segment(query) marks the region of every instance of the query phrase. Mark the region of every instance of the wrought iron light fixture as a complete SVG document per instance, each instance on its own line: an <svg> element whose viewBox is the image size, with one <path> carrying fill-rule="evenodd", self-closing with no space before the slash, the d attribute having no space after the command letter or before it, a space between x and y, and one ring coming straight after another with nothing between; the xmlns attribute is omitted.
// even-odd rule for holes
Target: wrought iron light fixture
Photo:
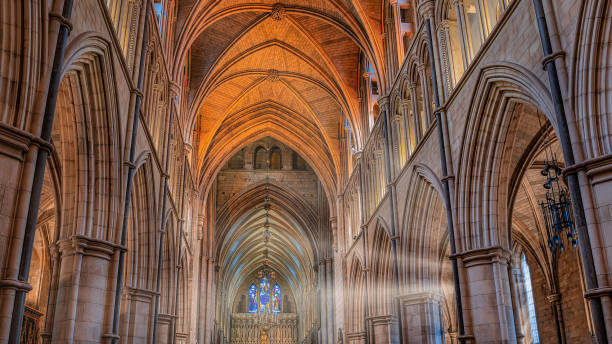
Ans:
<svg viewBox="0 0 612 344"><path fill-rule="evenodd" d="M541 171L542 175L548 177L542 187L547 190L545 200L540 203L547 233L549 248L553 254L558 250L563 251L568 244L575 247L577 243L575 226L569 191L559 180L562 175L562 171L556 158L549 145L545 150L546 158L544 163L544 167Z"/></svg>

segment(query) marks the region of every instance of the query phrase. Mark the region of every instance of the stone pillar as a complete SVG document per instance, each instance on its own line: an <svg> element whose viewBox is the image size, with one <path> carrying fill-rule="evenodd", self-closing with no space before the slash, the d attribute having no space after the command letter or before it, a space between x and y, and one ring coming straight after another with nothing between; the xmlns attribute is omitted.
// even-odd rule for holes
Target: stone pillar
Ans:
<svg viewBox="0 0 612 344"><path fill-rule="evenodd" d="M523 316L521 313L521 300L520 296L519 287L522 279L520 267L512 267L510 272L511 276L512 303L514 311L514 319L516 335L517 339L517 343L523 343L524 336L521 329L521 317Z"/></svg>
<svg viewBox="0 0 612 344"><path fill-rule="evenodd" d="M292 150L285 146L284 145L281 149L281 153L282 155L281 160L282 166L282 170L292 170L293 168L293 157Z"/></svg>
<svg viewBox="0 0 612 344"><path fill-rule="evenodd" d="M471 314L472 324L472 332L477 343L516 343L516 336L508 272L509 252L497 246L460 253L465 270L466 280L466 295L464 309Z"/></svg>
<svg viewBox="0 0 612 344"><path fill-rule="evenodd" d="M199 314L197 315L198 321L198 343L205 343L206 333L206 322L209 306L207 302L208 298L208 272L209 266L207 259L208 233L206 229L206 217L201 214L198 218L198 229L202 235L202 239L201 250L203 251L201 257L199 301Z"/></svg>
<svg viewBox="0 0 612 344"><path fill-rule="evenodd" d="M156 293L150 290L131 288L126 288L124 300L122 302L123 306L120 325L121 329L120 336L128 342L141 343L149 341L149 334L152 327L153 302Z"/></svg>
<svg viewBox="0 0 612 344"><path fill-rule="evenodd" d="M214 297L215 293L214 280L214 270L215 268L214 263L215 263L214 259L209 257L208 262L207 294L206 309L206 317L205 321L206 325L204 333L205 338L204 343L208 344L212 344L212 342L214 331L214 322L215 312Z"/></svg>
<svg viewBox="0 0 612 344"><path fill-rule="evenodd" d="M54 318L59 279L60 256L59 247L55 244L51 244L49 248L50 250L52 270L53 275L51 277L49 296L47 309L46 309L44 330L41 332L42 342L44 344L50 344L52 335Z"/></svg>
<svg viewBox="0 0 612 344"><path fill-rule="evenodd" d="M113 244L80 236L74 236L70 239L59 240L60 262L59 281L51 343L96 342L101 342L103 337L102 329L105 328L105 312L108 308L107 301L113 299L108 297L108 293L114 293L113 280L108 278L111 266L110 260L116 248ZM111 339L107 335L104 340Z"/></svg>
<svg viewBox="0 0 612 344"><path fill-rule="evenodd" d="M326 293L327 297L327 331L328 343L332 344L335 343L334 334L335 334L334 327L334 316L333 288L333 259L329 257L326 261L326 281L327 289Z"/></svg>
<svg viewBox="0 0 612 344"><path fill-rule="evenodd" d="M409 119L410 115L410 109L412 105L410 99L402 99L401 102L402 112L403 118L403 122L402 124L404 129L405 135L405 139L406 161L410 156L415 148L416 142L411 140L411 136L416 141L416 137L414 133L414 128L410 129Z"/></svg>
<svg viewBox="0 0 612 344"><path fill-rule="evenodd" d="M326 290L327 286L326 279L326 267L325 260L322 259L319 263L318 275L319 287L320 313L320 319L321 343L327 343L328 338L327 331L328 324L327 319L327 303Z"/></svg>
<svg viewBox="0 0 612 344"><path fill-rule="evenodd" d="M431 126L431 114L433 113L432 104L432 100L433 94L429 94L429 89L427 81L428 79L426 71L427 69L425 64L419 63L417 66L417 71L419 75L422 96L423 106L423 120L425 124L425 128L422 129L425 131Z"/></svg>
<svg viewBox="0 0 612 344"><path fill-rule="evenodd" d="M459 37L460 37L462 55L465 68L469 65L473 57L471 47L470 49L471 43L468 35L469 35L465 21L465 10L463 0L453 0L453 5L455 8L457 19Z"/></svg>
<svg viewBox="0 0 612 344"><path fill-rule="evenodd" d="M417 96L416 87L415 83L411 82L409 85L410 93L411 93L413 118L412 118L414 130L415 142L416 144L420 141L423 134L422 129L421 123L419 119L419 114L417 102L419 101Z"/></svg>
<svg viewBox="0 0 612 344"><path fill-rule="evenodd" d="M254 151L254 145L247 145L244 149L244 169L250 170L254 169L254 161L253 157Z"/></svg>
<svg viewBox="0 0 612 344"><path fill-rule="evenodd" d="M368 322L370 327L370 342L373 344L399 344L399 336L398 321L394 316L390 315L382 315L378 316L373 316L368 318Z"/></svg>
<svg viewBox="0 0 612 344"><path fill-rule="evenodd" d="M565 327L563 317L562 305L561 300L561 294L555 293L557 294L552 294L547 296L547 300L550 302L555 318L557 328L559 331L560 338L559 338L561 342L559 344L566 344L565 331Z"/></svg>
<svg viewBox="0 0 612 344"><path fill-rule="evenodd" d="M337 334L337 329L344 328L344 291L342 287L344 284L344 275L345 277L342 261L342 257L344 257L344 246L345 240L342 234L344 231L341 229L343 225L344 221L342 196L338 195L337 198L337 206L338 216L330 218L332 232L335 233L334 238L334 262L333 266L334 282L333 298L334 310L334 322Z"/></svg>
<svg viewBox="0 0 612 344"><path fill-rule="evenodd" d="M445 102L444 97L443 86L441 82L442 78L442 67L443 65L441 61L439 50L438 50L441 45L438 40L437 30L436 32L434 13L435 7L434 0L426 0L420 2L418 6L418 10L422 17L430 20L431 29L432 37L432 47L434 64L435 70L435 74L437 74L437 86L439 98L441 104ZM433 93L429 99L429 104L432 104L433 98ZM430 114L433 115L433 108ZM432 84L432 88L436 86Z"/></svg>
<svg viewBox="0 0 612 344"><path fill-rule="evenodd" d="M400 297L401 310L402 314L402 329L405 334L404 343L444 344L444 336L444 328L442 306L443 297L437 293L429 292L419 292L406 295Z"/></svg>

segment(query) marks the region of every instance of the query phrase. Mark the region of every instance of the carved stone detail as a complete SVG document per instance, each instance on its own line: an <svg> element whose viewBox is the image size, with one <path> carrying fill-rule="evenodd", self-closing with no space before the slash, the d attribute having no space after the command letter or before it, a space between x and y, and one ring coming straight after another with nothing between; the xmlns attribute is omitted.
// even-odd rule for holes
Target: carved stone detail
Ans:
<svg viewBox="0 0 612 344"><path fill-rule="evenodd" d="M272 9L271 15L270 15L272 19L279 21L280 21L285 18L286 11L283 5L281 4L275 4Z"/></svg>

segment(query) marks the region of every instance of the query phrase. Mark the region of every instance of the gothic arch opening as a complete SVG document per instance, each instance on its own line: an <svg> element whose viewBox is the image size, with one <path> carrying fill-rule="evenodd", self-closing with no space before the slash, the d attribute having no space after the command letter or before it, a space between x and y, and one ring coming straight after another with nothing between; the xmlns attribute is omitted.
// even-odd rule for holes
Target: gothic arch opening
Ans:
<svg viewBox="0 0 612 344"><path fill-rule="evenodd" d="M469 126L465 137L473 141L478 148L464 151L467 155L478 156L474 162L460 167L472 169L469 175L480 175L482 183L471 183L471 195L464 195L461 201L473 206L472 211L459 213L460 223L470 218L480 218L484 221L463 227L461 243L469 253L462 258L469 274L490 274L497 269L502 272L490 279L490 283L501 283L505 285L503 293L494 296L504 305L488 309L503 318L505 325L498 328L500 337L512 340L523 338L546 338L550 341L558 342L586 340L592 332L589 306L585 299L573 300L564 299L562 295L584 294L584 277L577 249L571 249L571 240L565 244L565 251L558 248L552 254L549 238L550 226L546 224L541 204L546 200L547 176L543 173L544 166L556 165L559 173L564 166L563 154L554 129L557 123L549 121L549 112L543 112L540 108L548 109L547 102L531 96L531 90L527 91L512 83L492 82L487 91L490 98L482 102L487 106L480 107L481 115L472 118L479 121L480 128L478 133L470 131L475 127ZM563 315L571 312L584 326L563 326ZM483 252L498 259L494 264L483 269ZM497 202L485 204L477 201L479 195L496 198ZM482 135L483 129L492 125L497 120L495 132L491 135ZM480 322L481 311L471 310L472 321ZM558 184L563 188L568 188L561 177ZM473 287L467 286L468 293L476 293ZM481 290L494 287L480 286L480 293L487 294ZM467 185L460 181L459 186L463 191ZM480 295L470 301L475 306Z"/></svg>
<svg viewBox="0 0 612 344"><path fill-rule="evenodd" d="M285 144L270 137L265 137L247 144L236 153L244 152L244 168L229 168L229 163L220 169L216 177L216 184L207 197L212 212L215 237L212 252L215 258L217 279L215 301L215 314L210 315L215 321L219 336L232 343L256 341L266 338L272 342L283 342L294 343L318 335L321 311L330 301L326 301L328 277L324 272L327 268L324 257L329 249L330 231L329 223L330 219L328 201L318 176L302 157Z"/></svg>

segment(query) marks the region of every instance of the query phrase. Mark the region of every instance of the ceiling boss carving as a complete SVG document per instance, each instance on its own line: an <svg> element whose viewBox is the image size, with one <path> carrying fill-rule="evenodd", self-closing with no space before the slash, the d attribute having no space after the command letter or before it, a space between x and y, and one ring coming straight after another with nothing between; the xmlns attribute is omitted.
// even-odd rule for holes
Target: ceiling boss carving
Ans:
<svg viewBox="0 0 612 344"><path fill-rule="evenodd" d="M268 77L267 75L268 80L272 82L276 82L280 81L280 76L278 70L273 69L269 69L271 70L268 70Z"/></svg>
<svg viewBox="0 0 612 344"><path fill-rule="evenodd" d="M271 18L275 20L280 21L283 19L284 19L286 12L284 7L282 4L278 3L273 6L271 14Z"/></svg>

